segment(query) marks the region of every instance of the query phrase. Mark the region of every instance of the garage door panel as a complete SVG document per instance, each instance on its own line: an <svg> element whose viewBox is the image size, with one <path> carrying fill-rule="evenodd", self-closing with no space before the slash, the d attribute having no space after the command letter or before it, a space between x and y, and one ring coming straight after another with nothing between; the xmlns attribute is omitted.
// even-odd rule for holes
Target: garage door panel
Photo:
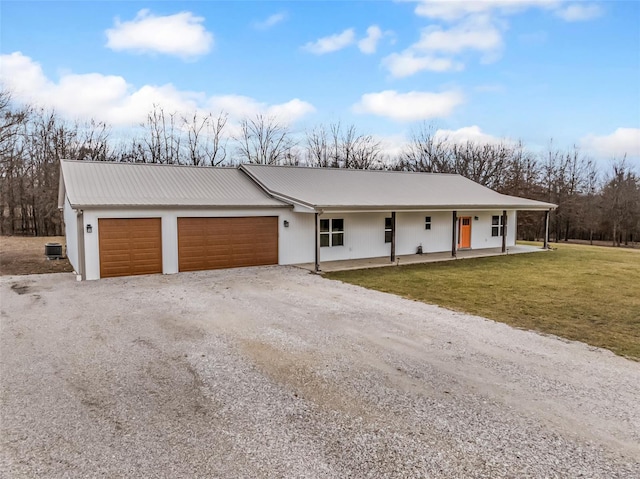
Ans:
<svg viewBox="0 0 640 479"><path fill-rule="evenodd" d="M159 244L156 240L149 238L132 238L130 244L130 248L133 250L151 250L156 251Z"/></svg>
<svg viewBox="0 0 640 479"><path fill-rule="evenodd" d="M278 217L228 217L226 218L178 218L179 267L179 271L188 271L274 264L278 264Z"/></svg>
<svg viewBox="0 0 640 479"><path fill-rule="evenodd" d="M98 219L100 259L100 277L124 276L142 274L162 273L162 261L161 218L134 218L130 219Z"/></svg>
<svg viewBox="0 0 640 479"><path fill-rule="evenodd" d="M151 253L140 253L136 254L131 254L131 259L134 264L142 263L146 264L147 263L157 263L157 257L155 254Z"/></svg>

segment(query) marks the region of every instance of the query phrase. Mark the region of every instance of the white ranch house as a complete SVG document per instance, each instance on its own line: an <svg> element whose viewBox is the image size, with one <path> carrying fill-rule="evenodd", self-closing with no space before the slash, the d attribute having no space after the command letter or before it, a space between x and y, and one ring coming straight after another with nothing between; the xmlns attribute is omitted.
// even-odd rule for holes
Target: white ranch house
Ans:
<svg viewBox="0 0 640 479"><path fill-rule="evenodd" d="M313 263L319 271L323 261L386 257L392 261L399 255L450 251L454 257L460 249L507 248L516 244L516 212L524 210L544 211L548 212L557 205L497 193L459 175L254 165L242 165L237 168L220 168L62 160L59 205L64 212L68 257L80 279L92 280L105 277L157 273L171 274L186 271L273 264L287 265Z"/></svg>

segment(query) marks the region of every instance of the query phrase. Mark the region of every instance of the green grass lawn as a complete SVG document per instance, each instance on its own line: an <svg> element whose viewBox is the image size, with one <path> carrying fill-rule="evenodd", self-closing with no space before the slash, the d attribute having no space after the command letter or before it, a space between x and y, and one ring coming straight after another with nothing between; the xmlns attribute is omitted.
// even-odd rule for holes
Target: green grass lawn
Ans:
<svg viewBox="0 0 640 479"><path fill-rule="evenodd" d="M606 348L620 355L640 360L640 250L635 250L567 244L551 244L555 251L402 266L328 273L327 277L433 304L478 315L518 327L552 334Z"/></svg>

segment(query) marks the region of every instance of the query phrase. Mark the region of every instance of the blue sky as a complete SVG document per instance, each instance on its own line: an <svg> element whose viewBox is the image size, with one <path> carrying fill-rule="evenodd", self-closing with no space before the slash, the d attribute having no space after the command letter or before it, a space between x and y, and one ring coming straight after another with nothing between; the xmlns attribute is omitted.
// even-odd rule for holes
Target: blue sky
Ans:
<svg viewBox="0 0 640 479"><path fill-rule="evenodd" d="M522 140L533 149L542 148L552 139L563 148L577 143L584 153L601 160L627 153L631 161L640 161L640 1L492 0L480 1L341 1L114 2L2 1L1 9L0 77L16 98L51 107L71 119L93 117L123 129L141 122L154 103L162 105L167 111L229 113L229 135L240 118L262 114L275 116L298 133L322 123L341 121L380 138L390 152L396 151L421 121L431 123L453 141Z"/></svg>

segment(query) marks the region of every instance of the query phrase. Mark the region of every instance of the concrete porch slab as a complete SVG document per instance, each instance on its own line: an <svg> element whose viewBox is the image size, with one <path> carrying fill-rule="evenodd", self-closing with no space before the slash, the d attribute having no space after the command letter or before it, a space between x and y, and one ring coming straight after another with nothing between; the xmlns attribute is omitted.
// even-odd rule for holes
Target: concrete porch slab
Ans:
<svg viewBox="0 0 640 479"><path fill-rule="evenodd" d="M502 253L501 248L491 248L471 250L458 250L456 258L452 257L450 252L431 253L406 255L400 255L396 257L396 262L391 262L389 257L384 257L331 261L321 262L320 267L320 273L350 270L374 268L401 265L427 263L473 258L537 252L547 251L537 246L521 245L517 245L507 248L507 253ZM314 263L305 263L293 265L300 268L314 271L315 267Z"/></svg>

